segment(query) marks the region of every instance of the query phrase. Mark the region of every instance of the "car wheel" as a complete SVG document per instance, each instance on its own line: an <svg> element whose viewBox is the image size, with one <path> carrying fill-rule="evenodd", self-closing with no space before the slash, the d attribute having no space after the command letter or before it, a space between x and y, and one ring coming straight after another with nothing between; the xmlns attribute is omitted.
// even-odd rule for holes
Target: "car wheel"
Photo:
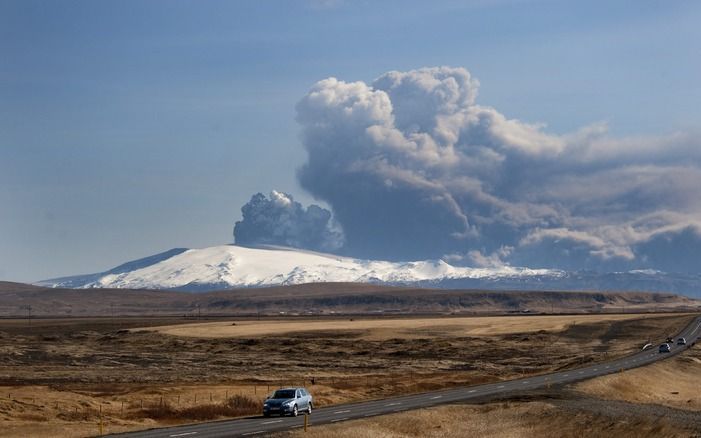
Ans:
<svg viewBox="0 0 701 438"><path fill-rule="evenodd" d="M298 415L298 410L297 405L294 405L293 408L292 415L293 417L297 417Z"/></svg>
<svg viewBox="0 0 701 438"><path fill-rule="evenodd" d="M311 416L312 410L313 407L311 402L309 402L307 410L307 414Z"/></svg>
<svg viewBox="0 0 701 438"><path fill-rule="evenodd" d="M263 413L263 416L266 417L270 417L270 413Z"/></svg>

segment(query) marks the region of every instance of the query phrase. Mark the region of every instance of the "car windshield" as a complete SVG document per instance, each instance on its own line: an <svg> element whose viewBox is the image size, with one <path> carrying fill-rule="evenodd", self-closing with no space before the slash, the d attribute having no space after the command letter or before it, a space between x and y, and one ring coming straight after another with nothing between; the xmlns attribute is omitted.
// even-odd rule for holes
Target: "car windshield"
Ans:
<svg viewBox="0 0 701 438"><path fill-rule="evenodd" d="M272 397L274 399L286 399L295 398L295 390L276 390Z"/></svg>

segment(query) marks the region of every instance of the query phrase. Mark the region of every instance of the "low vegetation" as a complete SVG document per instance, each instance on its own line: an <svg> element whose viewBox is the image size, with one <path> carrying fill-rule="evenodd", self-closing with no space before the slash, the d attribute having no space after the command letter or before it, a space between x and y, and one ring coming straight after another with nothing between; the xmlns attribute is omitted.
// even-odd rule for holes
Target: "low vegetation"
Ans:
<svg viewBox="0 0 701 438"><path fill-rule="evenodd" d="M261 406L260 401L246 396L236 395L222 403L208 404L204 404L180 408L176 408L170 402L162 402L156 405L142 409L130 415L132 419L135 418L146 418L163 421L202 421L211 420L224 417L237 417L255 414L259 414L261 410Z"/></svg>
<svg viewBox="0 0 701 438"><path fill-rule="evenodd" d="M586 410L584 403L595 403L594 399L581 402L577 410L546 402L506 402L481 405L453 405L395 414L368 419L350 421L331 425L311 426L308 432L288 432L276 434L275 438L319 438L332 436L336 438L461 438L465 437L496 438L538 437L545 438L584 437L611 437L623 438L695 436L694 424L685 423L681 424L666 420L642 415L622 419L620 416Z"/></svg>
<svg viewBox="0 0 701 438"><path fill-rule="evenodd" d="M493 333L482 328L470 334L447 318L444 324L423 325L415 318L404 318L404 327L341 330L303 331L304 322L297 331L256 336L207 338L186 337L133 329L164 324L162 319L35 320L30 324L0 320L0 418L7 436L78 437L96 435L99 423L109 433L259 413L264 397L277 386L302 385L310 387L318 406L485 382L569 368L608 359L639 349L644 341L675 332L689 321L690 315L628 315L622 319L606 315L553 324L553 316L496 317L491 324L504 325ZM519 317L531 326L526 334ZM537 329L539 324L549 330Z"/></svg>
<svg viewBox="0 0 701 438"><path fill-rule="evenodd" d="M576 385L577 390L585 394L605 399L667 406L679 409L701 411L701 348L697 346L688 350L682 355L641 368L635 369L582 382Z"/></svg>

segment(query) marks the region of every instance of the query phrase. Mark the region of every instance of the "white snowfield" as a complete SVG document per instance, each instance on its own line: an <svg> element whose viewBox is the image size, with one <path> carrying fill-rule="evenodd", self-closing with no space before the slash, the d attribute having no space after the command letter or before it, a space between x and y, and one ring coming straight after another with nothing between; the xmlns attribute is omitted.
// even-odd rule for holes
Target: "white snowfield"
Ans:
<svg viewBox="0 0 701 438"><path fill-rule="evenodd" d="M119 274L108 274L82 287L89 288L178 288L189 285L212 284L228 287L247 287L300 284L318 282L351 282L399 284L467 278L526 277L542 275L558 275L561 271L512 267L484 268L455 267L441 260L396 263L383 261L372 261L287 249L263 249L227 245L198 249L191 249L150 266Z"/></svg>

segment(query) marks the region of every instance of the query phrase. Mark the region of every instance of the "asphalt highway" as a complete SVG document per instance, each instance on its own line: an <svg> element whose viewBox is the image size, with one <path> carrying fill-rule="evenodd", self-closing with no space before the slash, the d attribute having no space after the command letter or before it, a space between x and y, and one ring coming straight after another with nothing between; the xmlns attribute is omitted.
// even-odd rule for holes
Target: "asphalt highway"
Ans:
<svg viewBox="0 0 701 438"><path fill-rule="evenodd" d="M506 395L514 392L537 389L551 385L565 384L613 373L646 365L678 354L701 338L701 315L675 337L669 353L658 353L658 343L635 354L610 361L554 373L486 384L370 401L338 405L314 410L309 419L309 425L312 426L424 408L438 405ZM122 438L209 438L258 436L279 431L302 428L304 423L304 414L297 417L252 417L241 419L211 422L185 426L157 429L113 435ZM686 338L687 345L676 345L676 340L680 337Z"/></svg>

